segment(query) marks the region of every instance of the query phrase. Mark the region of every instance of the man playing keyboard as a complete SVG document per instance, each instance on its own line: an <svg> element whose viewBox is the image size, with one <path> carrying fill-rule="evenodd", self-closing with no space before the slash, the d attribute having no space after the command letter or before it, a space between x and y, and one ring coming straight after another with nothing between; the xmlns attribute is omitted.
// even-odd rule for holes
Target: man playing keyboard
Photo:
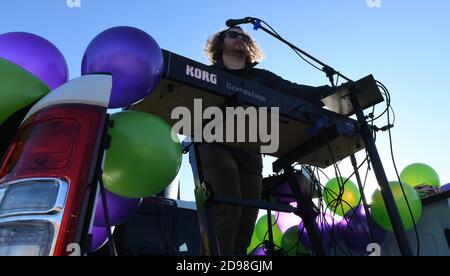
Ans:
<svg viewBox="0 0 450 276"><path fill-rule="evenodd" d="M329 86L314 87L292 83L267 70L254 68L263 57L263 54L256 42L239 27L233 27L214 34L208 39L205 48L205 52L213 67L217 68L240 77L283 92L321 106L323 106L320 95L325 90L329 90ZM218 195L251 199L260 199L262 187L262 154L213 143L203 143L198 146L205 180L210 184L214 194ZM224 204L218 204L213 208L214 223L220 250L222 255L245 255L249 245L258 213L258 209Z"/></svg>

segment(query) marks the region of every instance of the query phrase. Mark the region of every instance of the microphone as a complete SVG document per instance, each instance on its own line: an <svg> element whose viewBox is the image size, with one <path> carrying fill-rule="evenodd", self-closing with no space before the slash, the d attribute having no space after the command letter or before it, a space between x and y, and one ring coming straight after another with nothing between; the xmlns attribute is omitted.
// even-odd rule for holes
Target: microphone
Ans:
<svg viewBox="0 0 450 276"><path fill-rule="evenodd" d="M252 22L256 19L255 18L249 17L244 17L246 18L238 19L230 19L226 21L226 26L229 27L235 27L237 25L249 23L254 23Z"/></svg>

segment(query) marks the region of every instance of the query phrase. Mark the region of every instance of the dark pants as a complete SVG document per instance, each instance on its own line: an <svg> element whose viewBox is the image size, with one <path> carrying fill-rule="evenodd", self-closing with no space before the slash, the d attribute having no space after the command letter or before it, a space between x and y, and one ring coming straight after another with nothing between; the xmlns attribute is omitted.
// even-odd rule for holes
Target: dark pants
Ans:
<svg viewBox="0 0 450 276"><path fill-rule="evenodd" d="M205 182L209 183L214 194L218 195L251 199L260 199L262 186L262 174L248 169L227 148L214 144L199 144L199 150ZM250 243L258 213L258 209L224 204L218 204L213 209L214 223L219 245L220 251L222 255L246 255L246 250ZM250 162L261 163L261 160L249 161Z"/></svg>

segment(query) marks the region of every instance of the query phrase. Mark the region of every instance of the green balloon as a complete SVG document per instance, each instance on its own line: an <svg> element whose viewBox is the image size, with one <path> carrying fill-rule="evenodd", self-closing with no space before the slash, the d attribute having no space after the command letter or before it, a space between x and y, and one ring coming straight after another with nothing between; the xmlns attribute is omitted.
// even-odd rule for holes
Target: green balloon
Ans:
<svg viewBox="0 0 450 276"><path fill-rule="evenodd" d="M435 170L431 167L425 164L421 163L414 163L404 168L400 175L401 181L410 185L414 187L418 185L425 184L432 186L438 187L441 185L439 176Z"/></svg>
<svg viewBox="0 0 450 276"><path fill-rule="evenodd" d="M179 170L182 158L182 152L180 142L172 140L171 129L169 125L159 117L147 113L131 111L126 111L113 114L110 119L114 121L114 127L109 132L112 138L111 145L106 155L106 160L104 168L103 178L106 188L110 191L121 196L131 198L142 198L154 195L160 192L172 182Z"/></svg>
<svg viewBox="0 0 450 276"><path fill-rule="evenodd" d="M17 111L38 100L44 96L49 92L49 88L40 80L25 70L15 64L0 58L0 125L7 119Z"/></svg>
<svg viewBox="0 0 450 276"><path fill-rule="evenodd" d="M264 241L269 239L268 234L268 232L267 215L262 215L258 220L255 226L255 230L254 230L257 236L257 237L260 241ZM272 215L272 225L273 238L274 244L280 247L281 245L281 241L283 234L282 232L276 223L276 219L275 215Z"/></svg>
<svg viewBox="0 0 450 276"><path fill-rule="evenodd" d="M422 205L421 200L414 188L408 185L404 184L402 185L405 192L406 198L411 208L411 211L414 219L414 223L409 210L409 209L402 191L400 183L397 181L393 181L388 183L392 191L401 219L406 230L413 228L414 224L418 222L422 214ZM372 216L377 223L382 227L387 230L392 231L393 229L383 200L382 195L378 188L372 195L372 203L371 208L372 212Z"/></svg>
<svg viewBox="0 0 450 276"><path fill-rule="evenodd" d="M333 212L341 216L343 216L350 210L358 205L361 197L360 192L357 186L350 180L343 178L333 178L328 181L325 186L324 195L324 200L331 212ZM343 192L342 197L338 197L341 193L340 187L343 187Z"/></svg>
<svg viewBox="0 0 450 276"><path fill-rule="evenodd" d="M287 253L288 256L296 256L303 255L307 253L306 249L300 244L299 239L298 226L292 226L283 234L281 242L281 246L286 254Z"/></svg>
<svg viewBox="0 0 450 276"><path fill-rule="evenodd" d="M251 237L251 242L247 249L247 254L249 255L258 247L263 243L259 240L259 239L256 234L256 232L253 232L252 239Z"/></svg>

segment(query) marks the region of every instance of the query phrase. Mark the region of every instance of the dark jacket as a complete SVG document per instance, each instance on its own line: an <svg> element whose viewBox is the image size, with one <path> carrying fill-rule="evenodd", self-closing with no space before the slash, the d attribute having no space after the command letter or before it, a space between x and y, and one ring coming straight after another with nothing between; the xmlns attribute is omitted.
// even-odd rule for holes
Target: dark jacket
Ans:
<svg viewBox="0 0 450 276"><path fill-rule="evenodd" d="M321 93L331 88L328 86L315 87L297 84L286 80L267 70L255 68L257 63L247 65L246 69L236 70L231 70L225 67L222 61L219 61L211 66L230 73L240 77L257 83L262 85L310 102L317 105L322 106L321 97ZM224 145L219 146L226 148L234 158L238 164L239 167L251 173L260 174L262 173L262 158L260 153L257 153Z"/></svg>
<svg viewBox="0 0 450 276"><path fill-rule="evenodd" d="M245 69L237 70L231 70L225 67L222 61L219 61L211 66L225 71L235 75L262 85L279 91L304 100L319 106L323 106L321 99L321 93L328 91L331 87L329 86L322 86L316 87L298 84L284 79L277 75L267 70L255 68L258 63L248 64Z"/></svg>

